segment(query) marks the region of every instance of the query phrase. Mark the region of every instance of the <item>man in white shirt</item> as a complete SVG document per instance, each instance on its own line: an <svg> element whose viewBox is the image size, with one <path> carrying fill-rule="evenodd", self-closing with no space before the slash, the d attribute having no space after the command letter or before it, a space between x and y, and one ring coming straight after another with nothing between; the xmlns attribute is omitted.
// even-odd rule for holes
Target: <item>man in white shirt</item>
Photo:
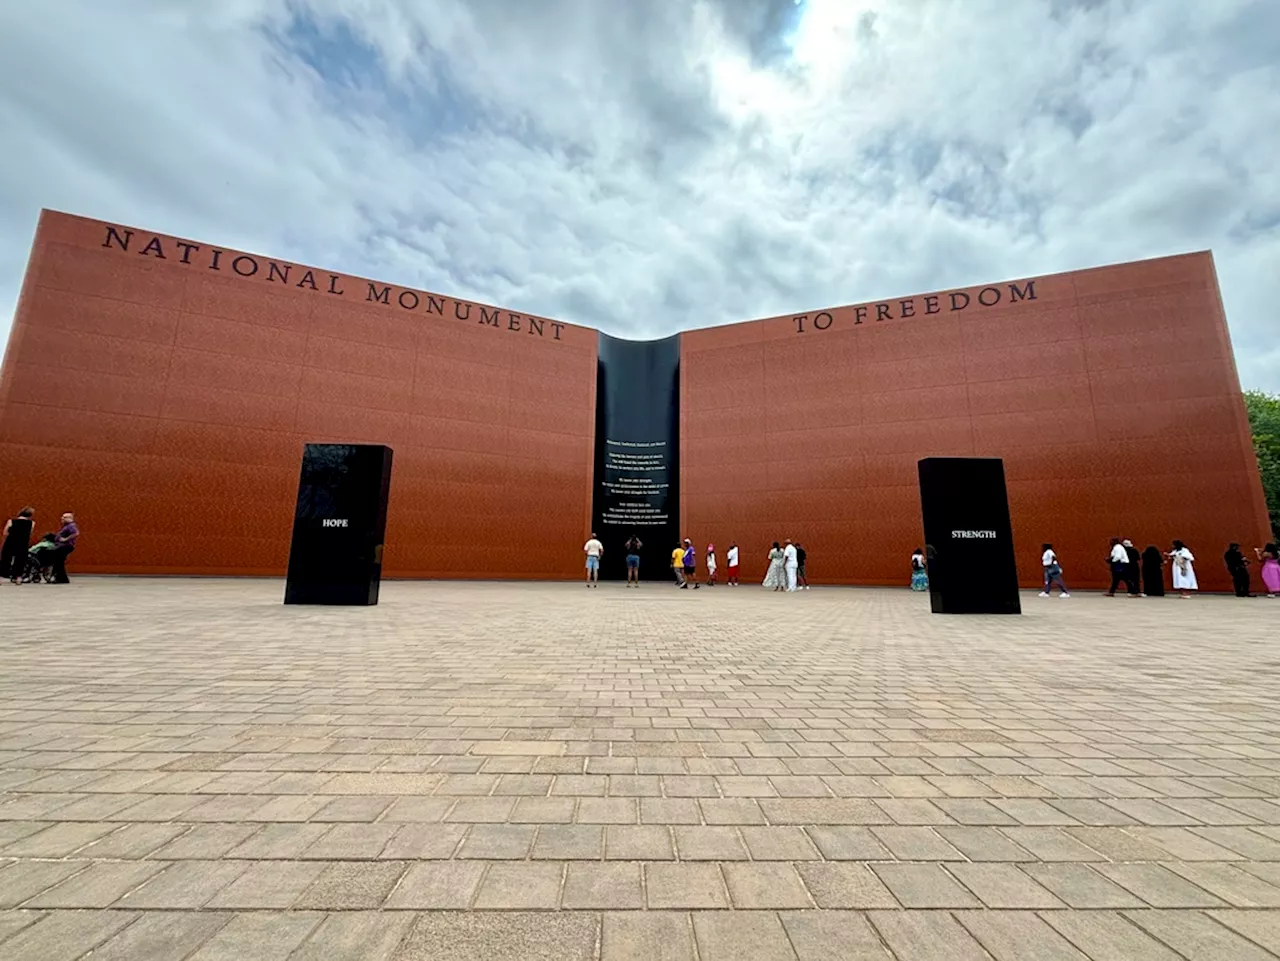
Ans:
<svg viewBox="0 0 1280 961"><path fill-rule="evenodd" d="M1044 576L1044 589L1039 596L1052 597L1052 588L1055 583L1060 587L1060 598L1069 598L1070 595L1065 584L1061 565L1051 543L1043 543L1042 548L1042 565Z"/></svg>
<svg viewBox="0 0 1280 961"><path fill-rule="evenodd" d="M732 542L730 547L727 552L727 584L730 586L738 586L739 564L739 550L735 542Z"/></svg>
<svg viewBox="0 0 1280 961"><path fill-rule="evenodd" d="M594 531L584 546L584 552L586 556L586 579L588 588L594 586L598 588L598 573L600 560L603 552L603 546L597 537Z"/></svg>
<svg viewBox="0 0 1280 961"><path fill-rule="evenodd" d="M796 589L797 567L797 555L796 550L790 539L786 539L784 550L784 569L786 580L786 590L793 593Z"/></svg>
<svg viewBox="0 0 1280 961"><path fill-rule="evenodd" d="M1128 581L1128 571L1129 557L1119 538L1112 538L1109 559L1112 575L1111 585L1105 595L1109 597L1115 596L1116 587L1123 581Z"/></svg>

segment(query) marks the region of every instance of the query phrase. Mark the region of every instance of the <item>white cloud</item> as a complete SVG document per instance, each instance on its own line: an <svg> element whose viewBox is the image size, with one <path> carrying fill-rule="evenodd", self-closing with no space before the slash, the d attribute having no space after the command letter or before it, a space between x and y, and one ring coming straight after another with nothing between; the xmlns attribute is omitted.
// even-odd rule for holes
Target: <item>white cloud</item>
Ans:
<svg viewBox="0 0 1280 961"><path fill-rule="evenodd" d="M45 205L488 301L636 336L802 309L1210 247L1214 249L1243 384L1280 391L1274 304L1280 302L1280 97L1280 10L1269 0L806 0L696 0L687 4L603 4L590 0L222 0L215 4L62 0L0 8L0 126L8 149L0 171L0 325L12 311L38 209Z"/></svg>

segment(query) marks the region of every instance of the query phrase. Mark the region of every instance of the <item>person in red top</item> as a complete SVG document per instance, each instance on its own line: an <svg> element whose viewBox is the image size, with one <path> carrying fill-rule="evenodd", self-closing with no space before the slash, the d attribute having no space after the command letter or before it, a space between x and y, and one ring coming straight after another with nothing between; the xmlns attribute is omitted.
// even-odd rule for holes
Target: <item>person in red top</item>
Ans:
<svg viewBox="0 0 1280 961"><path fill-rule="evenodd" d="M67 512L62 515L62 527L55 536L54 542L56 546L51 559L51 564L53 572L53 583L66 584L69 580L65 567L67 557L75 550L80 532L71 512Z"/></svg>

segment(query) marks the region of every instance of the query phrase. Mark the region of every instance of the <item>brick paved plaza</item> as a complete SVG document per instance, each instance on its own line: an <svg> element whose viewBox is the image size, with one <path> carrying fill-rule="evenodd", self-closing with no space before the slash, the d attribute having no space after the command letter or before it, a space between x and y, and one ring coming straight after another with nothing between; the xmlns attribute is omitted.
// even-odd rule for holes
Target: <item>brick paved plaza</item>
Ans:
<svg viewBox="0 0 1280 961"><path fill-rule="evenodd" d="M828 589L783 596L753 588L677 591L667 586L387 583L377 609L284 608L280 581L79 579L69 587L0 587L0 959L321 959L325 961L555 959L750 961L754 959L1096 959L1259 959L1280 956L1280 600L1025 598L1023 618L934 618L925 597L904 591Z"/></svg>

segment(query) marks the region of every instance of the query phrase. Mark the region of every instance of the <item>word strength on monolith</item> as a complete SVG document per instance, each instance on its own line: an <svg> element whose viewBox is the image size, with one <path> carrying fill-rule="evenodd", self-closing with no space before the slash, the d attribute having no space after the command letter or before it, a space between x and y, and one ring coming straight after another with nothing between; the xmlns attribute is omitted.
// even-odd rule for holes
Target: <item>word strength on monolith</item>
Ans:
<svg viewBox="0 0 1280 961"><path fill-rule="evenodd" d="M680 335L647 342L624 341L600 333L598 343L593 528L605 547L600 577L615 580L625 577L625 543L634 535L641 540L641 576L666 576L671 552L679 537L679 395Z"/></svg>
<svg viewBox="0 0 1280 961"><path fill-rule="evenodd" d="M378 602L393 450L382 445L308 444L304 450L294 521L284 603L368 606Z"/></svg>
<svg viewBox="0 0 1280 961"><path fill-rule="evenodd" d="M1021 614L1017 572L1003 464L1000 458L935 457L918 460L918 468L932 612L948 614Z"/></svg>

